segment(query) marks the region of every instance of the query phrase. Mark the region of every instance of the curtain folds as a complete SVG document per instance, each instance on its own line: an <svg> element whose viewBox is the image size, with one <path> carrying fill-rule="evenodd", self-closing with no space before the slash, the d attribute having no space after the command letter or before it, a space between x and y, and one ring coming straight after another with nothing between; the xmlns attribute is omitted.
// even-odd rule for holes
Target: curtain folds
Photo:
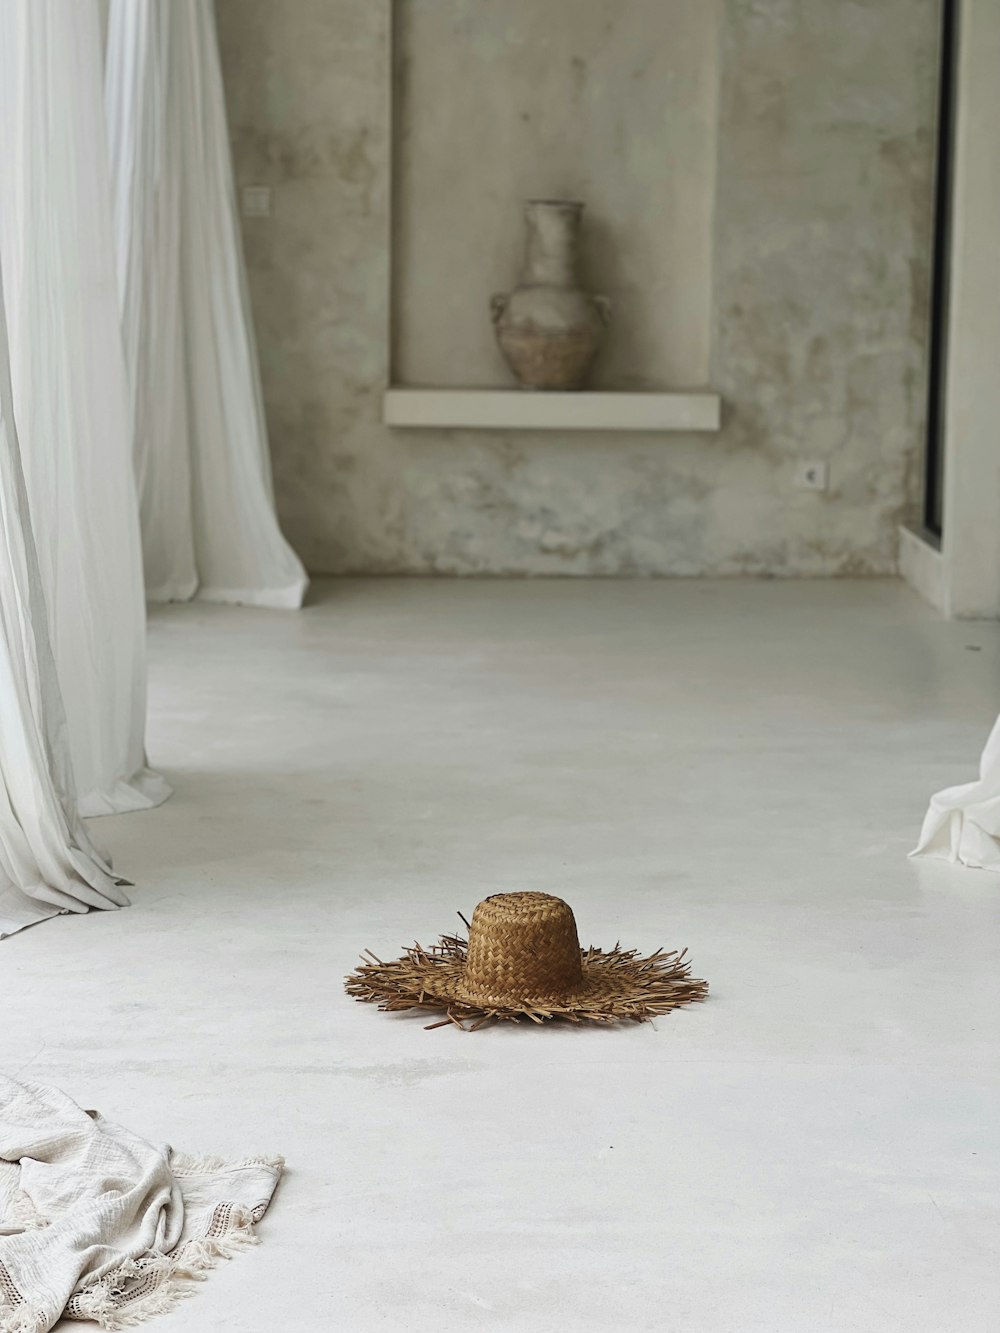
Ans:
<svg viewBox="0 0 1000 1333"><path fill-rule="evenodd" d="M980 775L977 781L945 789L933 796L922 827L917 848L913 854L940 858L967 866L1000 872L1000 718L998 718L988 739L980 761Z"/></svg>
<svg viewBox="0 0 1000 1333"><path fill-rule="evenodd" d="M278 607L299 607L307 584L303 567L282 536L275 514L265 419L236 202L212 0L111 0L106 71L106 101L114 199L114 226L123 330L128 368L147 595L152 600L208 599Z"/></svg>
<svg viewBox="0 0 1000 1333"><path fill-rule="evenodd" d="M83 815L103 814L152 806L170 794L167 785L146 767L144 751L145 705L145 612L125 367L115 280L97 0L0 0L0 252L3 258L14 409L51 640L66 717L66 732Z"/></svg>
<svg viewBox="0 0 1000 1333"><path fill-rule="evenodd" d="M77 816L65 717L47 631L45 606L14 422L2 288L0 280L0 938L56 914L128 905L103 858L94 850Z"/></svg>

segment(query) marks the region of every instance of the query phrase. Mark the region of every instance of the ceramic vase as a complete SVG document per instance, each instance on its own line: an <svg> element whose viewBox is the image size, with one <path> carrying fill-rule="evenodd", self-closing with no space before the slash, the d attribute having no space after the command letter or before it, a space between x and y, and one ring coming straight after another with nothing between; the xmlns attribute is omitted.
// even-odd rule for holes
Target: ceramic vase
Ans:
<svg viewBox="0 0 1000 1333"><path fill-rule="evenodd" d="M578 202L533 200L524 205L527 234L526 261L521 283L511 294L493 296L492 312L499 348L520 385L525 389L558 391L583 389L610 320L610 303L606 297L589 294L580 287L578 275L579 239L584 205Z"/></svg>

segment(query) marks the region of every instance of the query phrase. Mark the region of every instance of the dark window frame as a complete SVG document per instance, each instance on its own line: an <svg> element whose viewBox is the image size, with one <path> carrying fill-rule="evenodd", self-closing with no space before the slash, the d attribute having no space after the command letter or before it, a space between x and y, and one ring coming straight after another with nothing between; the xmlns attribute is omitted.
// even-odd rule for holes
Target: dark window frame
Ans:
<svg viewBox="0 0 1000 1333"><path fill-rule="evenodd" d="M960 0L942 0L941 52L938 103L938 121L928 378L928 401L922 522L925 531L941 542L944 523L945 455L945 417L948 364L947 328L949 312L950 260L954 158L955 102Z"/></svg>

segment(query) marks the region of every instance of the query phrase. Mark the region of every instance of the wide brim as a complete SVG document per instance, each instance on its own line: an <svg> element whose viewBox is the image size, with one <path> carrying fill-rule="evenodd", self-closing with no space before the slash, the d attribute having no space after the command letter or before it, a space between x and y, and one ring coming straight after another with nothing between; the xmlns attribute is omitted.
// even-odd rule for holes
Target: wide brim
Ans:
<svg viewBox="0 0 1000 1333"><path fill-rule="evenodd" d="M359 1002L375 1003L383 1013L417 1010L444 1012L445 1017L431 1028L453 1024L463 1028L471 1021L472 1031L495 1021L546 1023L552 1021L607 1024L648 1021L682 1006L706 999L709 983L691 977L686 951L666 953L661 950L647 957L619 948L581 950L582 986L556 999L519 996L484 1000L471 994L465 984L466 940L446 935L430 950L416 944L393 962L384 962L366 950L361 966L346 979L346 991Z"/></svg>

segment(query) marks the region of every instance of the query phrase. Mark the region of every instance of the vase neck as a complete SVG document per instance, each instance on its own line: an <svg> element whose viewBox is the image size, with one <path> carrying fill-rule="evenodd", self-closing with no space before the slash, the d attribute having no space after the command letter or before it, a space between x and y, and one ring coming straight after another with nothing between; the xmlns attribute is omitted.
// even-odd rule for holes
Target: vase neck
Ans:
<svg viewBox="0 0 1000 1333"><path fill-rule="evenodd" d="M574 288L578 285L578 237L582 212L582 204L554 202L550 203L530 203L526 206L527 242L524 279L527 284Z"/></svg>

